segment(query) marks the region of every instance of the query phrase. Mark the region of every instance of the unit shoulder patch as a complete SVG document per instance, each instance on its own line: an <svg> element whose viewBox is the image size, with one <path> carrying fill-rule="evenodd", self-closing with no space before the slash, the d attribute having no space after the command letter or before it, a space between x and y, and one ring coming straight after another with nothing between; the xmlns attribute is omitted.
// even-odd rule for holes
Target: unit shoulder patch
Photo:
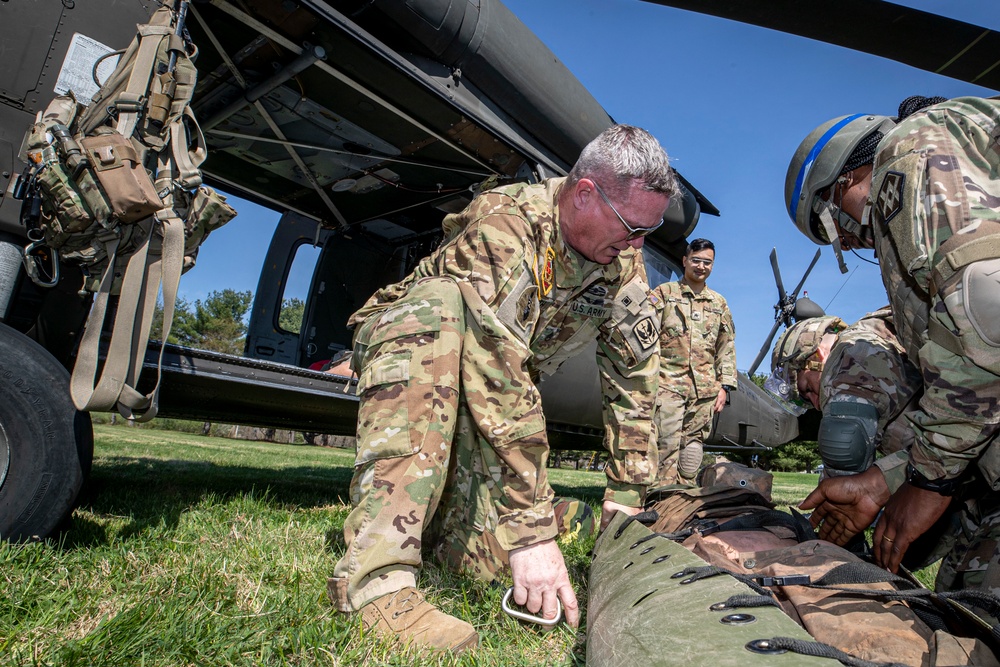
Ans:
<svg viewBox="0 0 1000 667"><path fill-rule="evenodd" d="M885 174L875 200L874 207L879 219L882 223L887 223L902 209L903 191L906 176L901 172L889 171Z"/></svg>
<svg viewBox="0 0 1000 667"><path fill-rule="evenodd" d="M658 331L652 317L646 317L635 324L634 331L636 338L645 351L657 343L658 336Z"/></svg>

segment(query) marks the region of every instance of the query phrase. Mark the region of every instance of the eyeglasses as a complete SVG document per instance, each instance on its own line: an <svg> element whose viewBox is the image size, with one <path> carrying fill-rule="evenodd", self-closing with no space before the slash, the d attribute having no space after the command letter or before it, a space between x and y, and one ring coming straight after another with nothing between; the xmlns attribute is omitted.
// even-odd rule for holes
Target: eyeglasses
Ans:
<svg viewBox="0 0 1000 667"><path fill-rule="evenodd" d="M632 227L620 214L599 185L594 180L593 183L597 192L618 218L628 232L625 240L629 241L644 237L650 234L659 228L663 223L663 219L656 225L649 227Z"/></svg>
<svg viewBox="0 0 1000 667"><path fill-rule="evenodd" d="M700 265L710 267L714 264L714 260L707 259L705 258L700 258L690 257L686 259L690 263L696 265Z"/></svg>

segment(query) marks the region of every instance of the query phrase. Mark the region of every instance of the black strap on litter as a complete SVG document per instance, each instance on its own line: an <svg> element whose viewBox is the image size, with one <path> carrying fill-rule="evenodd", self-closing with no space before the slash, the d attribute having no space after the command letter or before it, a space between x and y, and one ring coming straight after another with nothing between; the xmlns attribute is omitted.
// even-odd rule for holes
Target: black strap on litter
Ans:
<svg viewBox="0 0 1000 667"><path fill-rule="evenodd" d="M836 586L848 584L890 583L903 585L908 588L912 586L909 580L901 576L893 574L871 563L857 561L855 562L846 562L831 569L824 575L812 583L817 586Z"/></svg>
<svg viewBox="0 0 1000 667"><path fill-rule="evenodd" d="M647 510L631 516L627 517L615 533L614 539L618 539L632 522L637 521L646 526L649 526L655 523L659 517L658 513L654 510Z"/></svg>
<svg viewBox="0 0 1000 667"><path fill-rule="evenodd" d="M791 514L778 510L772 510L742 515L720 524L708 527L700 531L702 535L709 535L716 532L735 531L746 531L759 530L766 527L784 527L794 531L798 543L818 539L807 518L790 507Z"/></svg>
<svg viewBox="0 0 1000 667"><path fill-rule="evenodd" d="M786 637L774 637L765 641L768 649L782 649L805 655L834 659L849 667L906 667L900 663L890 663L874 662L855 657L828 644Z"/></svg>
<svg viewBox="0 0 1000 667"><path fill-rule="evenodd" d="M736 573L718 566L707 565L700 567L687 567L673 574L671 578L687 577L679 583L683 585L690 584L700 580L724 574L731 576L752 589L757 594L735 594L723 602L717 603L710 607L715 610L734 609L767 606L775 606L780 608L771 591L757 583L752 576Z"/></svg>
<svg viewBox="0 0 1000 667"><path fill-rule="evenodd" d="M712 605L710 608L717 611L732 609L752 608L757 607L770 606L782 608L774 597L766 595L736 594L719 603Z"/></svg>
<svg viewBox="0 0 1000 667"><path fill-rule="evenodd" d="M734 572L718 566L709 565L700 567L691 567L685 568L672 575L672 578L686 577L680 584L688 584L711 577L723 574L728 575L746 585L759 595L771 597L773 593L759 583L754 575L748 575Z"/></svg>
<svg viewBox="0 0 1000 667"><path fill-rule="evenodd" d="M993 618L1000 618L1000 598L983 590L974 589L944 592L936 592L923 588L915 588L908 579L891 573L873 564L864 562L843 563L832 569L824 576L808 585L817 588L836 590L851 595L906 602L918 617L933 630L951 631L948 619L956 621L965 628L969 625L971 615L978 619L975 629L978 633L985 633L987 627L993 650L1000 648L1000 627L988 622L968 608L977 607ZM889 583L901 587L897 590L844 588L845 584L865 585L875 583ZM956 608L955 604L961 605L962 609Z"/></svg>

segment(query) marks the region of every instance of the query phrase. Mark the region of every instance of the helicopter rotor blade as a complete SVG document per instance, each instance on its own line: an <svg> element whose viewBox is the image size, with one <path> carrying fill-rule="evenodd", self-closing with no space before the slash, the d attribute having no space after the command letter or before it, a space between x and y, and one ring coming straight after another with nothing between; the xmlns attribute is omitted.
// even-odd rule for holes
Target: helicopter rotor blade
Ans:
<svg viewBox="0 0 1000 667"><path fill-rule="evenodd" d="M769 351L773 339L779 327L782 323L782 319L777 319L771 329L763 345L753 363L747 373L748 377L753 377L754 373L762 361Z"/></svg>
<svg viewBox="0 0 1000 667"><path fill-rule="evenodd" d="M776 248L772 248L770 255L770 260L779 296L779 302L784 301L786 297L786 293L783 286L777 259Z"/></svg>
<svg viewBox="0 0 1000 667"><path fill-rule="evenodd" d="M791 295L793 299L797 296L800 290L803 286L808 276L816 264L821 255L821 249L818 248L809 266L803 275L800 281Z"/></svg>

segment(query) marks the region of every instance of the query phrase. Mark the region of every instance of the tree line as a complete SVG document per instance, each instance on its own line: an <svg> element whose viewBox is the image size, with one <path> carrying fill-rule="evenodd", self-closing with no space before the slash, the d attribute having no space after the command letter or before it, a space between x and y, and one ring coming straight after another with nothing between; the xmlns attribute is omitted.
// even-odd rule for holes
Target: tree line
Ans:
<svg viewBox="0 0 1000 667"><path fill-rule="evenodd" d="M235 355L242 355L245 348L250 307L253 301L253 292L224 289L211 292L206 298L191 301L178 297L169 336L166 342L184 346ZM296 297L283 300L279 318L279 328L292 333L300 332L305 306L304 302ZM158 302L152 324L151 337L162 341L163 309L162 302Z"/></svg>

